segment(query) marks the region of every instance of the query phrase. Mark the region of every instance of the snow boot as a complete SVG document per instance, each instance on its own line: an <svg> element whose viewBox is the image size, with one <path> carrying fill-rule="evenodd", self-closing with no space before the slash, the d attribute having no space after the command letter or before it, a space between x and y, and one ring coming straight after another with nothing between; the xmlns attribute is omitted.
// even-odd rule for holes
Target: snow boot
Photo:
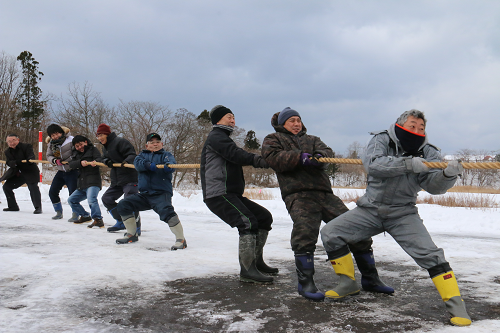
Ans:
<svg viewBox="0 0 500 333"><path fill-rule="evenodd" d="M179 249L183 249L187 247L187 243L184 236L183 232L183 228L181 223L177 215L168 220L167 223L169 225L171 232L175 235L176 239L176 240L175 244L171 247L171 250L174 251Z"/></svg>
<svg viewBox="0 0 500 333"><path fill-rule="evenodd" d="M137 235L133 235L128 233L123 237L125 238L116 239L116 243L119 244L124 244L136 242L140 239L139 238Z"/></svg>
<svg viewBox="0 0 500 333"><path fill-rule="evenodd" d="M115 225L114 225L111 227L107 228L107 231L110 232L114 232L122 230L126 229L125 228L125 226L123 222L121 221L116 221Z"/></svg>
<svg viewBox="0 0 500 333"><path fill-rule="evenodd" d="M124 225L121 217L118 213L117 209L116 207L110 210L109 211L109 212L116 221L115 225L114 225L111 227L107 228L108 233L109 232L113 232L120 231L125 229L125 225Z"/></svg>
<svg viewBox="0 0 500 333"><path fill-rule="evenodd" d="M55 220L59 219L62 219L63 217L62 205L60 201L59 203L57 203L53 204L54 209L56 213L56 215L51 218Z"/></svg>
<svg viewBox="0 0 500 333"><path fill-rule="evenodd" d="M42 214L42 208L38 207L37 209L36 207L33 213L34 214Z"/></svg>
<svg viewBox="0 0 500 333"><path fill-rule="evenodd" d="M239 240L239 250L240 274L240 281L244 282L265 284L269 284L273 283L273 278L267 275L262 274L256 267L255 253L256 239L256 234L247 234L245 235L240 235Z"/></svg>
<svg viewBox="0 0 500 333"><path fill-rule="evenodd" d="M268 234L269 231L261 229L259 229L256 238L256 266L259 271L271 275L277 275L279 272L278 268L271 267L266 264L263 259L263 248L267 240Z"/></svg>
<svg viewBox="0 0 500 333"><path fill-rule="evenodd" d="M361 254L355 254L354 257L359 270L361 272L362 276L361 282L362 288L366 291L389 294L393 294L394 290L392 287L388 286L381 281L379 277L374 258L372 249L371 251Z"/></svg>
<svg viewBox="0 0 500 333"><path fill-rule="evenodd" d="M131 216L123 221L124 224L127 230L127 234L122 238L116 240L117 245L118 244L125 244L129 243L136 242L139 240L139 236L135 233L136 231L136 221L135 216Z"/></svg>
<svg viewBox="0 0 500 333"><path fill-rule="evenodd" d="M320 301L324 300L325 296L323 293L321 293L315 285L313 278L315 272L314 267L314 255L311 253L304 253L302 254L295 254L295 259L296 269L298 280L298 293L302 296L313 301Z"/></svg>
<svg viewBox="0 0 500 333"><path fill-rule="evenodd" d="M104 228L104 224L102 219L96 218L95 218L92 224L88 225L87 228L93 228L95 225L95 227Z"/></svg>
<svg viewBox="0 0 500 333"><path fill-rule="evenodd" d="M80 224L91 221L92 219L90 215L88 216L80 216L80 217L76 222L75 220L74 224Z"/></svg>
<svg viewBox="0 0 500 333"><path fill-rule="evenodd" d="M354 271L354 265L352 257L350 253L340 258L331 260L330 261L335 272L339 276L340 280L338 285L334 288L326 292L325 295L326 297L334 299L340 299L346 296L359 294L360 291L355 280Z"/></svg>
<svg viewBox="0 0 500 333"><path fill-rule="evenodd" d="M68 218L68 222L74 222L78 221L79 217L79 215L77 214L78 213L72 212L72 216L69 220Z"/></svg>
<svg viewBox="0 0 500 333"><path fill-rule="evenodd" d="M452 325L461 326L467 326L471 325L471 320L468 314L464 303L461 297L457 282L453 271L450 271L433 277L432 280L441 296L451 317L450 321Z"/></svg>
<svg viewBox="0 0 500 333"><path fill-rule="evenodd" d="M141 218L139 214L139 212L137 212L136 214L135 212L136 226L136 234L139 236L141 236Z"/></svg>

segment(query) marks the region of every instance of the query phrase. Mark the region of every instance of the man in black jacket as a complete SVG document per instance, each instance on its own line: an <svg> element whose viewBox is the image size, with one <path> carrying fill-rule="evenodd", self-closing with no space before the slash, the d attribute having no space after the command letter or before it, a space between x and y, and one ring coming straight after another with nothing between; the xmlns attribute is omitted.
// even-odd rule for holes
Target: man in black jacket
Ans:
<svg viewBox="0 0 500 333"><path fill-rule="evenodd" d="M217 105L210 112L210 116L213 127L206 140L201 154L201 177L204 202L211 211L232 227L237 227L240 235L239 242L240 280L244 282L263 283L272 283L274 278L260 273L277 274L279 269L267 266L263 260L262 253L273 220L270 212L265 208L242 196L245 184L242 166L249 165L260 168L269 168L262 156L247 152L237 146L230 136L235 124L234 116L231 110L221 105Z"/></svg>
<svg viewBox="0 0 500 333"><path fill-rule="evenodd" d="M95 227L104 228L101 212L97 198L98 194L102 187L101 175L99 167L95 163L100 160L101 155L97 148L85 137L79 134L73 138L72 143L76 150L73 154L69 164L72 169L78 170L77 188L68 199L68 202L72 208L73 212L78 213L79 219L74 224L79 224L93 220L93 223L87 227L89 228ZM91 211L90 215L81 205L80 202L87 199Z"/></svg>
<svg viewBox="0 0 500 333"><path fill-rule="evenodd" d="M134 160L137 155L133 145L127 140L118 136L112 131L108 125L101 123L96 132L96 136L100 143L104 146L103 161L111 170L110 174L111 180L110 186L102 196L102 201L105 207L116 221L115 225L107 229L108 233L126 229L122 219L116 208L118 204L117 201L123 194L125 198L131 195L138 193L138 176L137 171L133 168L129 168L123 167L124 164L133 164ZM137 233L140 237L140 217L138 212L136 212ZM113 163L120 163L122 167L113 167Z"/></svg>
<svg viewBox="0 0 500 333"><path fill-rule="evenodd" d="M30 194L32 202L35 208L34 214L42 214L41 196L38 184L40 177L40 172L37 165L34 163L23 163L22 160L35 160L34 152L31 144L24 143L20 143L19 138L16 134L9 134L6 139L9 148L5 151L6 159L6 163L10 168L0 179L0 181L6 180L3 186L3 190L7 199L8 207L3 209L5 211L19 211L19 209L13 190L18 188L24 184L27 184Z"/></svg>

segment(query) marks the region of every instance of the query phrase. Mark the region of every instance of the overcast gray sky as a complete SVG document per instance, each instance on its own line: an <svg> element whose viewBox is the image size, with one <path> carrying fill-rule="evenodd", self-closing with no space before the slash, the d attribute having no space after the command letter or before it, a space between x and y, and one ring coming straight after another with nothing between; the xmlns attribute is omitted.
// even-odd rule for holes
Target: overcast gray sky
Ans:
<svg viewBox="0 0 500 333"><path fill-rule="evenodd" d="M449 154L463 148L500 150L498 127L500 120L500 0L463 1L383 1L299 1L289 0L219 1L159 1L141 0L47 1L2 1L0 12L0 50L15 57L25 50L32 53L45 75L40 85L44 92L59 95L66 92L69 83L88 81L110 106L118 105L120 99L159 102L173 109L185 108L196 114L217 104L222 104L232 109L238 126L256 131L260 140L273 130L270 124L272 114L288 106L300 112L309 133L320 137L337 152L344 152L351 142L367 143L370 131L386 129L403 111L416 108L425 112L428 119L427 133L430 141Z"/></svg>

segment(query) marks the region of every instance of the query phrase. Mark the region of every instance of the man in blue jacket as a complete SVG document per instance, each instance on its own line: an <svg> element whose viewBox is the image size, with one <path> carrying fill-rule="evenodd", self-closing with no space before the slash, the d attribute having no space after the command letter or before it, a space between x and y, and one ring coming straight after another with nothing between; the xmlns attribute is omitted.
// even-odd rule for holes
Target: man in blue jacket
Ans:
<svg viewBox="0 0 500 333"><path fill-rule="evenodd" d="M117 239L115 243L122 244L130 243L138 241L138 237L134 212L152 209L159 215L160 219L168 224L172 232L176 237L176 241L170 250L185 249L187 245L183 232L183 228L178 216L173 207L171 201L173 195L172 182L172 174L174 170L166 165L177 163L171 153L164 150L160 135L156 133L149 133L146 139L146 149L141 152L134 160L134 166L138 173L138 179L139 193L129 196L118 203L117 209L127 230L124 238ZM165 166L159 169L157 165Z"/></svg>

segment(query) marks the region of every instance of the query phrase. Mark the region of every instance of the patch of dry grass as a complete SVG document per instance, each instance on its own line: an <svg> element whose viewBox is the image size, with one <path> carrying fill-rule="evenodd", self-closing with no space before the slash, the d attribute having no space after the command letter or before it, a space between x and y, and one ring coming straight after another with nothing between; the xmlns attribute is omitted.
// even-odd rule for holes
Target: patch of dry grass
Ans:
<svg viewBox="0 0 500 333"><path fill-rule="evenodd" d="M255 188L251 189L245 189L243 196L249 199L254 200L274 200L275 198L271 191L267 189L258 189Z"/></svg>
<svg viewBox="0 0 500 333"><path fill-rule="evenodd" d="M491 188L487 187L467 186L456 186L448 190L448 192L472 193L483 193L496 194L500 194L500 190L498 189Z"/></svg>
<svg viewBox="0 0 500 333"><path fill-rule="evenodd" d="M184 197L189 198L193 195L197 194L197 192L196 190L186 189L176 190L177 193Z"/></svg>
<svg viewBox="0 0 500 333"><path fill-rule="evenodd" d="M452 194L440 196L428 196L421 198L417 198L417 204L434 204L449 207L463 207L471 209L479 209L484 210L490 208L496 208L500 207L499 203L496 201L494 196L489 194L481 193L477 195L470 193L452 193Z"/></svg>

